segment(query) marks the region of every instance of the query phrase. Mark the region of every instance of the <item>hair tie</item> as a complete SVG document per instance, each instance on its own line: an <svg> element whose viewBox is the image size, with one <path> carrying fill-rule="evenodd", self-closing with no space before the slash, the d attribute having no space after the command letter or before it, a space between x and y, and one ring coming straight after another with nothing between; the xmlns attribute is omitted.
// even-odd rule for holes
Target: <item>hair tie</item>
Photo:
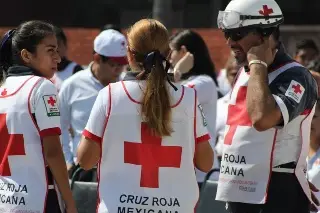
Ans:
<svg viewBox="0 0 320 213"><path fill-rule="evenodd" d="M146 55L143 63L145 69L148 73L152 71L150 70L156 65L157 61L161 62L163 61L163 57L160 52L159 50L156 50L151 52Z"/></svg>
<svg viewBox="0 0 320 213"><path fill-rule="evenodd" d="M2 49L4 45L5 45L8 40L12 38L16 30L14 29L10 30L4 35L4 36L1 42L0 49Z"/></svg>
<svg viewBox="0 0 320 213"><path fill-rule="evenodd" d="M144 68L147 73L150 73L153 67L155 67L157 62L161 64L161 66L163 66L163 62L165 62L164 72L165 72L167 76L167 80L168 82L174 89L176 91L178 90L176 86L171 82L167 73L170 67L170 64L165 57L161 54L159 50L155 50L147 54L143 63Z"/></svg>

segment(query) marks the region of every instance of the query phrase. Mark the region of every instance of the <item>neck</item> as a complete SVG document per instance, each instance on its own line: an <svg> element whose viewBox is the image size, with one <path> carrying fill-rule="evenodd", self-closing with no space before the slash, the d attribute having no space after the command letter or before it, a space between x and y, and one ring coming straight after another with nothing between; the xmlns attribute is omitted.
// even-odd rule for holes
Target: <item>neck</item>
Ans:
<svg viewBox="0 0 320 213"><path fill-rule="evenodd" d="M110 82L110 81L103 78L100 73L100 69L98 65L95 63L93 63L91 67L91 71L96 79L104 86L107 86Z"/></svg>
<svg viewBox="0 0 320 213"><path fill-rule="evenodd" d="M309 157L311 157L316 153L320 146L318 143L311 142L310 144L309 153Z"/></svg>

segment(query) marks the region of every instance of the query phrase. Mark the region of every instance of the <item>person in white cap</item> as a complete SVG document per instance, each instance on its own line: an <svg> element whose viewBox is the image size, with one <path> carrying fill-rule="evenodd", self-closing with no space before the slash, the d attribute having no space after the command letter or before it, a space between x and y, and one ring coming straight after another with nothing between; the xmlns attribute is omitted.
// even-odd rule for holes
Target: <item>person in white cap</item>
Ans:
<svg viewBox="0 0 320 213"><path fill-rule="evenodd" d="M90 114L93 105L100 90L110 83L117 81L123 69L123 66L127 64L126 51L127 42L125 36L118 31L110 29L102 32L94 39L94 47L93 62L91 62L87 69L77 73L67 79L63 84L59 93L61 113L62 139L63 149L66 160L69 173L77 162L75 153L83 130L84 129ZM69 130L71 128L72 140L70 144Z"/></svg>
<svg viewBox="0 0 320 213"><path fill-rule="evenodd" d="M232 213L308 213L311 201L314 207L318 204L311 191L314 187L308 184L306 177L306 159L309 148L310 128L317 99L317 84L307 69L292 59L285 51L283 46L279 40L279 26L283 21L283 14L278 4L273 0L231 0L225 10L219 12L218 25L223 32L238 64L242 67L233 86L228 105L228 112L223 147L223 153L216 198L218 200L227 202L227 210Z"/></svg>

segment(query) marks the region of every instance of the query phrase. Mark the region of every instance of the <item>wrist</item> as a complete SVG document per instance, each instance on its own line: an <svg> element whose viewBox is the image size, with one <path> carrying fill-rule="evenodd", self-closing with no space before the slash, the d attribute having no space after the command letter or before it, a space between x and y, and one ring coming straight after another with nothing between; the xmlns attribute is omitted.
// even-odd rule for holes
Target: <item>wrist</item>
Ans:
<svg viewBox="0 0 320 213"><path fill-rule="evenodd" d="M266 69L268 66L269 65L265 62L261 60L257 60L259 59L255 60L250 60L248 64L249 67L251 67L251 66L256 64L264 66Z"/></svg>

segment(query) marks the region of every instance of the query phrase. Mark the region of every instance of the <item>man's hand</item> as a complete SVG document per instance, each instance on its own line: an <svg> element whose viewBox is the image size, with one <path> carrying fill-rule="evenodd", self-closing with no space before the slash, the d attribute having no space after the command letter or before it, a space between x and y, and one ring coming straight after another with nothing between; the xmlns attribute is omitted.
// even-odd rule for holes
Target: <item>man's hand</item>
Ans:
<svg viewBox="0 0 320 213"><path fill-rule="evenodd" d="M260 60L268 64L269 65L273 62L277 51L277 49L272 50L269 43L269 38L265 38L260 45L252 47L248 52L247 54L247 58L248 62L252 61L253 60Z"/></svg>
<svg viewBox="0 0 320 213"><path fill-rule="evenodd" d="M310 190L311 190L311 198L312 200L317 206L313 205L315 204L311 204L310 209L310 211L317 212L318 210L317 205L318 206L320 205L319 201L314 194L314 192L319 192L319 191L312 183L308 181Z"/></svg>

